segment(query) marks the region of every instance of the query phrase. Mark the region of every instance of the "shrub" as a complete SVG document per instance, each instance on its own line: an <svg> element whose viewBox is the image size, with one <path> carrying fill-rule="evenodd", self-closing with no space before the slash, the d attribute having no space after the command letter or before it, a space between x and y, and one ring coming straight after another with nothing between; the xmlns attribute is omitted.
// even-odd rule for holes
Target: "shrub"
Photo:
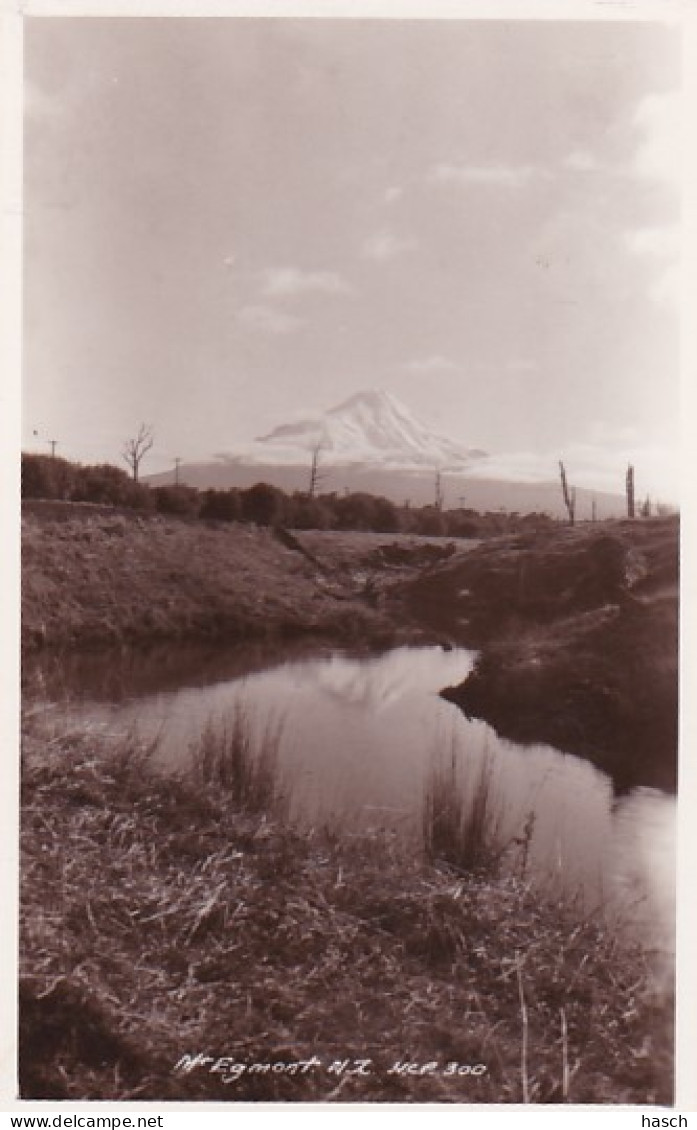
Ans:
<svg viewBox="0 0 697 1130"><path fill-rule="evenodd" d="M375 509L375 497L365 492L355 492L337 499L335 508L337 528L345 530L358 530L367 531L374 529Z"/></svg>
<svg viewBox="0 0 697 1130"><path fill-rule="evenodd" d="M289 525L293 528L301 530L325 530L331 528L333 515L330 507L320 500L296 493L291 499L287 520Z"/></svg>
<svg viewBox="0 0 697 1130"><path fill-rule="evenodd" d="M156 509L160 512L185 517L194 517L198 515L200 506L200 495L198 489L187 486L175 484L155 488L152 492L155 502Z"/></svg>
<svg viewBox="0 0 697 1130"><path fill-rule="evenodd" d="M199 516L203 519L222 521L239 521L242 517L242 508L239 490L232 488L228 491L211 489L204 492L200 505Z"/></svg>
<svg viewBox="0 0 697 1130"><path fill-rule="evenodd" d="M265 483L259 483L241 492L242 518L246 521L255 523L262 526L268 526L284 522L287 505L287 497L283 491Z"/></svg>
<svg viewBox="0 0 697 1130"><path fill-rule="evenodd" d="M74 491L72 496L73 500L129 507L136 509L152 509L154 505L154 497L149 487L136 482L124 471L110 464L99 464L79 468Z"/></svg>
<svg viewBox="0 0 697 1130"><path fill-rule="evenodd" d="M373 516L373 530L377 532L399 532L400 528L399 514L395 505L389 500L383 497L376 497L374 501Z"/></svg>
<svg viewBox="0 0 697 1130"><path fill-rule="evenodd" d="M23 498L50 499L70 499L75 486L76 477L79 473L79 467L60 457L23 453L21 459L21 492Z"/></svg>
<svg viewBox="0 0 697 1130"><path fill-rule="evenodd" d="M442 511L438 508L434 506L422 507L419 512L416 526L416 530L419 534L431 536L445 536L448 532L448 527L446 518Z"/></svg>

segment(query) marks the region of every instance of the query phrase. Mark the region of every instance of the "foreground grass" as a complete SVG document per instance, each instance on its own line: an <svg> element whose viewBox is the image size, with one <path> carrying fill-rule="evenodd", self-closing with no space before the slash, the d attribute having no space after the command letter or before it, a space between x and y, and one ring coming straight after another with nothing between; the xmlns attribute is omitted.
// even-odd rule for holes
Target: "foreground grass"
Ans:
<svg viewBox="0 0 697 1130"><path fill-rule="evenodd" d="M189 780L160 777L134 744L87 733L51 732L35 719L26 725L23 768L20 1030L21 1094L26 1098L402 1101L659 1103L672 1101L672 1007L652 989L649 955L622 943L597 917L580 923L518 881L462 876L403 854L382 835L340 840L326 832L299 835L265 815L270 793L247 795L219 750L204 749ZM175 1070L183 1056L229 1057L222 1073L205 1066ZM423 1068L420 1074L394 1069L407 1063Z"/></svg>

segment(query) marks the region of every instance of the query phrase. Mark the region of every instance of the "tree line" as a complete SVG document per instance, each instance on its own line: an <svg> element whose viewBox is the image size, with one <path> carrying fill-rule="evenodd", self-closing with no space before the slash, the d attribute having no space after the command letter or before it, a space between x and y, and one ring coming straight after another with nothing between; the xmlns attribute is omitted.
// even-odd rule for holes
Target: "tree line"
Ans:
<svg viewBox="0 0 697 1130"><path fill-rule="evenodd" d="M467 508L444 510L435 505L398 505L386 498L365 492L312 494L305 492L287 493L278 487L261 482L246 489L202 490L182 484L149 486L112 464L82 465L54 456L24 453L22 457L22 498L60 500L124 507L146 512L157 512L194 520L252 523L263 526L279 525L299 529L371 531L381 533L413 533L431 536L476 537L516 530L546 528L556 523L549 515L494 512L481 513Z"/></svg>

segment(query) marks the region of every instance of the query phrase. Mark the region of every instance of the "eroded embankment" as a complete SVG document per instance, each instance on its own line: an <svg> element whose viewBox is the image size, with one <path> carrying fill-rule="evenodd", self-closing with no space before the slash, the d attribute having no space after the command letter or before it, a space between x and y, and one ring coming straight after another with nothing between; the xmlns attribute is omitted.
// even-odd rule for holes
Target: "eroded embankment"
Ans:
<svg viewBox="0 0 697 1130"><path fill-rule="evenodd" d="M22 639L24 647L86 647L125 643L142 644L179 640L215 640L231 644L247 640L316 635L338 642L388 644L394 636L393 625L377 610L364 581L341 562L326 567L272 530L247 525L206 523L79 504L33 503L23 508Z"/></svg>
<svg viewBox="0 0 697 1130"><path fill-rule="evenodd" d="M408 586L403 598L410 615L442 632L455 642L482 648L473 674L461 685L446 692L468 715L483 718L504 737L523 743L543 742L591 759L612 776L618 790L638 783L671 789L676 785L678 706L678 519L672 518L632 522L626 521L559 529L551 533L491 540L424 573Z"/></svg>

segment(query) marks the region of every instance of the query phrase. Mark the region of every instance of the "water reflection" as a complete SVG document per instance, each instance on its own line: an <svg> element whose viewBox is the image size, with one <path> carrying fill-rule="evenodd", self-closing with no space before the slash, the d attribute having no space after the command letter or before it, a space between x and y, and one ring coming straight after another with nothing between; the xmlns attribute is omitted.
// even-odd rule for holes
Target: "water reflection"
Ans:
<svg viewBox="0 0 697 1130"><path fill-rule="evenodd" d="M188 675L181 655L148 670L143 659L128 659L100 675L98 662L91 656L87 677L64 667L61 677L83 696L72 709L82 718L112 729L136 728L145 738L160 734L160 755L166 766L182 767L206 724L224 721L241 704L254 734L261 736L270 724L283 723L278 757L293 820L306 824L330 823L346 829L387 828L418 848L423 833L422 814L430 775L442 757L455 758L462 789L466 792L485 767L491 783L492 808L503 841L519 838L527 825L532 831L527 854L531 874L548 888L579 896L587 910L617 897L626 905L644 906L646 922L659 921L660 946L669 945L674 915L672 838L675 818L675 799L641 788L614 805L610 779L590 763L541 745L523 748L499 739L487 724L466 719L459 709L439 696L441 688L461 682L471 670L475 654L463 649L398 648L382 655L358 657L329 652L318 656L258 648L222 656L216 667L211 650L188 656L195 668ZM51 673L41 676L48 687Z"/></svg>
<svg viewBox="0 0 697 1130"><path fill-rule="evenodd" d="M612 822L613 843L612 860L612 881L623 916L632 922L637 935L649 940L663 960L662 971L667 980L673 976L675 947L676 901L676 807L674 798L650 788L638 788L615 804Z"/></svg>

